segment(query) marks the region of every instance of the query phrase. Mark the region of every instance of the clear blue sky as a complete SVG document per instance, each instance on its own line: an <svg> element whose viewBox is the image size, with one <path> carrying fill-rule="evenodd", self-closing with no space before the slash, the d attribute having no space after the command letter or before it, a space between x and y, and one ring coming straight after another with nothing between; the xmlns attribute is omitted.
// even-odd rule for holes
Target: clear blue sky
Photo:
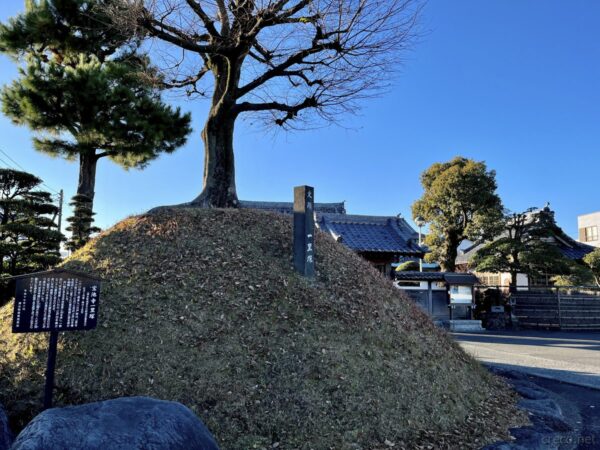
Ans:
<svg viewBox="0 0 600 450"><path fill-rule="evenodd" d="M410 204L422 194L418 175L432 163L461 155L485 161L497 174L500 195L508 208L516 211L550 202L563 229L576 236L576 215L600 210L599 180L600 171L600 2L593 0L452 0L430 0L425 10L423 26L430 31L408 56L402 75L387 96L367 102L360 116L347 118L348 129L333 126L313 131L264 135L249 122L240 123L236 131L237 190L241 199L291 201L293 185L308 184L315 186L317 201L346 201L349 213L410 216ZM97 223L103 228L128 215L139 213L158 205L179 203L193 199L201 190L202 152L200 133L205 115L205 105L201 101L181 103L183 108L193 112L194 132L186 146L173 155L162 156L143 171L125 171L105 160L99 163L96 196ZM43 178L52 188L64 188L68 197L75 193L78 165L36 153L31 146L29 129L13 126L6 118L0 117L0 147L25 168ZM11 81L17 73L12 62L0 55L0 85ZM0 4L0 22L22 10L22 1L10 0Z"/></svg>

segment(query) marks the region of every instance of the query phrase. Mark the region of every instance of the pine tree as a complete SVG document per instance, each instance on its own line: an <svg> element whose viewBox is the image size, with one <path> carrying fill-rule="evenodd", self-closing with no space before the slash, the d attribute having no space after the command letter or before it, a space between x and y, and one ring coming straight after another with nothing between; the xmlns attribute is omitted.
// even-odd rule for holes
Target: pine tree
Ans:
<svg viewBox="0 0 600 450"><path fill-rule="evenodd" d="M190 116L168 106L161 99L154 77L148 76L154 72L147 56L139 52L136 43L129 42L128 37L117 32L107 23L108 19L102 12L110 0L29 0L25 12L0 27L0 50L12 56L20 62L20 77L1 91L2 110L16 124L29 126L35 133L34 146L38 151L72 160L79 159L80 170L76 198L89 198L89 208L93 212L93 205L97 162L106 157L125 168L141 168L164 152L171 153L184 144L190 131ZM77 241L82 244L88 238Z"/></svg>
<svg viewBox="0 0 600 450"><path fill-rule="evenodd" d="M70 225L65 229L71 233L71 236L66 245L66 246L70 251L74 251L83 246L89 239L90 235L100 231L100 228L93 226L93 217L95 214L92 209L92 200L83 195L75 195L69 205L73 208L73 215L66 220Z"/></svg>
<svg viewBox="0 0 600 450"><path fill-rule="evenodd" d="M60 261L60 243L63 238L57 227L55 220L58 209L53 203L51 194L37 189L43 181L30 173L7 169L0 169L0 257L1 263L0 272L4 275L14 275L47 269Z"/></svg>
<svg viewBox="0 0 600 450"><path fill-rule="evenodd" d="M517 274L522 273L529 276L564 275L569 275L573 270L572 262L568 260L552 242L553 235L563 237L563 233L556 223L554 213L546 206L542 209L532 208L521 213L507 213L502 220L502 231L499 236L489 242L477 251L470 265L475 271L496 273L507 272L511 274L511 288L517 288Z"/></svg>

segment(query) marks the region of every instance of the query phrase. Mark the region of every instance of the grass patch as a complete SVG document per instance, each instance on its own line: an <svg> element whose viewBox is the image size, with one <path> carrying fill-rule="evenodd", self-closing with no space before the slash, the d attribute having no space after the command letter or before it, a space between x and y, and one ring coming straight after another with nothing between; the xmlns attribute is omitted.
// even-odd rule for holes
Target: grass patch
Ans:
<svg viewBox="0 0 600 450"><path fill-rule="evenodd" d="M437 448L478 448L487 443L507 437L507 427L524 421L514 406L514 396L503 383L486 372L416 307L364 260L320 232L316 236L317 278L311 282L294 273L292 263L291 220L278 215L250 210L204 210L190 209L129 218L99 236L65 262L67 268L88 271L104 278L98 329L90 332L63 334L60 338L56 380L58 405L88 402L124 396L141 395L182 402L196 412L213 432L223 449L279 448L284 449L384 449L433 445ZM12 303L0 308L0 401L6 406L13 424L20 429L38 410L42 391L47 335L11 335Z"/></svg>

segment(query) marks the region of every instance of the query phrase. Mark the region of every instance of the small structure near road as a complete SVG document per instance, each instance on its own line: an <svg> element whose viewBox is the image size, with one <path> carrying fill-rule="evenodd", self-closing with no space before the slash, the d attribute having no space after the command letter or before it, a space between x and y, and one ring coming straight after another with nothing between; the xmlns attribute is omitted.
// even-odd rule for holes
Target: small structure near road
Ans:
<svg viewBox="0 0 600 450"><path fill-rule="evenodd" d="M405 271L396 273L396 279L395 286L404 291L425 311L430 315L435 322L448 327L453 331L473 331L482 330L481 321L473 320L473 310L475 306L474 287L479 282L476 276L466 273Z"/></svg>

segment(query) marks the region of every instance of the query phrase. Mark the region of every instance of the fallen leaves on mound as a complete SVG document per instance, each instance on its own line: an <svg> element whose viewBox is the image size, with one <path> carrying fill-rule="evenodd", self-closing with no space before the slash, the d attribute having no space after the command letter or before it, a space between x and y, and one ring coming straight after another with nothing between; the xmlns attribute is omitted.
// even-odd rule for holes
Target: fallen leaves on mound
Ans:
<svg viewBox="0 0 600 450"><path fill-rule="evenodd" d="M223 449L303 449L476 448L495 440L507 438L507 427L522 423L522 416L515 411L513 394L498 380L486 372L368 263L321 232L316 239L317 278L313 281L298 276L292 269L291 222L288 217L250 210L177 210L130 218L111 228L70 258L65 266L94 273L104 278L99 327L93 332L63 334L56 375L58 403L71 404L132 395L144 395L181 402L194 410L214 433ZM0 340L6 341L8 350L0 351L0 399L21 427L32 414L41 392L46 344L43 336L10 335L10 305L0 309Z"/></svg>

